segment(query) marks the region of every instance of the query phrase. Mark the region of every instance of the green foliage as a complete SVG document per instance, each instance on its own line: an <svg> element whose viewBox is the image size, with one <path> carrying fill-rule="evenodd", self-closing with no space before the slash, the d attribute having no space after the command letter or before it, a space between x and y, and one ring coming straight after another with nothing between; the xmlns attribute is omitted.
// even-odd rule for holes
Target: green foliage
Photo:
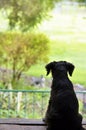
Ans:
<svg viewBox="0 0 86 130"><path fill-rule="evenodd" d="M32 91L31 89L31 93L29 90L29 94L27 91L21 93L21 97L20 98L18 94L21 92L18 93L18 91L16 92L2 92L1 94L0 101L1 105L0 112L0 118L12 118L16 117L25 118L42 118L44 115L47 108L47 105L49 96L49 92L44 92L40 91L36 92L38 91Z"/></svg>
<svg viewBox="0 0 86 130"><path fill-rule="evenodd" d="M77 0L77 2L82 2L86 4L86 0Z"/></svg>
<svg viewBox="0 0 86 130"><path fill-rule="evenodd" d="M59 1L57 0L0 0L0 8L3 9L3 12L6 12L6 17L8 18L9 22L10 29L13 29L17 27L20 31L21 28L22 31L26 31L31 28L32 28L42 21L44 18L48 16L48 12L53 8L56 1Z"/></svg>
<svg viewBox="0 0 86 130"><path fill-rule="evenodd" d="M0 102L0 118L17 118L15 117L24 118L43 118L47 109L48 102L50 94L50 91L46 91L40 90L42 91L32 90L31 88L31 91L22 90L20 91L16 90L8 91L10 90L3 91L3 90L1 91ZM82 113L83 111L83 117L86 117L86 112L84 107L83 106L83 101L81 100L79 100L79 112ZM83 93L77 93L83 99ZM18 95L21 94L21 96Z"/></svg>
<svg viewBox="0 0 86 130"><path fill-rule="evenodd" d="M47 37L43 34L25 33L27 34L15 32L7 32L5 33L0 33L0 49L1 47L0 51L1 55L0 60L2 60L2 65L6 67L11 69L12 71L12 77L10 77L11 79L12 84L13 84L19 80L21 75L23 71L27 71L32 65L38 63L40 61L46 61L48 58L48 56L47 56L49 48L48 47L48 43L49 41Z"/></svg>

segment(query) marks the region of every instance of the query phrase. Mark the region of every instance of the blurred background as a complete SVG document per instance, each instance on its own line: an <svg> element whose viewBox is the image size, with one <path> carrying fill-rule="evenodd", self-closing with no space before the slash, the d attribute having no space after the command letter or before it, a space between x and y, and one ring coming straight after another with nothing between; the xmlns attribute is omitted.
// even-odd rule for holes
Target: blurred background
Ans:
<svg viewBox="0 0 86 130"><path fill-rule="evenodd" d="M72 77L70 77L74 85L74 88L77 93L80 103L80 112L83 113L84 111L84 117L86 116L85 111L86 113L86 57L85 59L86 53L86 0L51 0L53 1L47 0L29 0L31 1L25 0L0 0L0 92L1 96L0 100L1 117L12 117L24 117L31 118L35 117L38 118L42 117L46 109L49 96L50 88L52 80L51 74L47 78L46 75L45 65L52 61L57 61L61 60L70 62L75 65L75 69ZM30 108L29 112L33 114L27 114L28 108ZM39 115L36 113L42 113ZM38 110L35 112L36 108ZM37 96L34 94L38 94Z"/></svg>

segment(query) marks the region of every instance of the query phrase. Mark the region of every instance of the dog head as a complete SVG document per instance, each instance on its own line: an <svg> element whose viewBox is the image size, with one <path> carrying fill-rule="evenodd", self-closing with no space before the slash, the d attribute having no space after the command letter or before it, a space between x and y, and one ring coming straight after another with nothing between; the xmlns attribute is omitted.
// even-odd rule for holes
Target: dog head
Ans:
<svg viewBox="0 0 86 130"><path fill-rule="evenodd" d="M56 73L60 73L59 72L63 73L67 73L68 72L71 77L74 69L74 65L71 63L64 61L60 61L58 62L54 61L52 62L51 62L45 66L45 67L47 71L47 76L51 71L52 73L52 75Z"/></svg>

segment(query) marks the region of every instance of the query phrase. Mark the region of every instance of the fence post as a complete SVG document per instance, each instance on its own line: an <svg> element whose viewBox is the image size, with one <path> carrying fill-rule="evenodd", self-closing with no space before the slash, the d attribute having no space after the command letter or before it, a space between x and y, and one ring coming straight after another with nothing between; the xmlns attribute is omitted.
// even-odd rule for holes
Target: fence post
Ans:
<svg viewBox="0 0 86 130"><path fill-rule="evenodd" d="M22 98L22 92L18 92L17 95L17 112L21 111L20 110Z"/></svg>

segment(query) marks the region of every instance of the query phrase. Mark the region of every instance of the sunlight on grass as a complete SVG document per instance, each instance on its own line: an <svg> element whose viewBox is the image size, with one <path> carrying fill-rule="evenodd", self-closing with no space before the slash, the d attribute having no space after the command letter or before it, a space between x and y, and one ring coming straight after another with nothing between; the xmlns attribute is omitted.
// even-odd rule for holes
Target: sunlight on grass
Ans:
<svg viewBox="0 0 86 130"><path fill-rule="evenodd" d="M78 7L72 6L70 8L66 8L66 5L63 6L59 7L57 6L53 12L51 12L52 18L46 21L42 21L44 22L39 27L39 31L41 31L45 33L50 37L51 41L50 46L49 61L60 60L66 60L73 63L75 66L76 67L72 78L70 79L72 79L74 83L78 83L82 84L86 86L86 78L85 80L86 74L86 57L85 59L86 53L86 18L85 11L86 13L86 8L81 8L77 6ZM34 69L30 69L32 70L38 75L40 75L42 72L44 76L45 74L45 70L44 65L46 64L41 64L38 68L38 65L34 66ZM33 70L36 68L35 67L40 69ZM38 74L36 70L38 70L39 74Z"/></svg>

